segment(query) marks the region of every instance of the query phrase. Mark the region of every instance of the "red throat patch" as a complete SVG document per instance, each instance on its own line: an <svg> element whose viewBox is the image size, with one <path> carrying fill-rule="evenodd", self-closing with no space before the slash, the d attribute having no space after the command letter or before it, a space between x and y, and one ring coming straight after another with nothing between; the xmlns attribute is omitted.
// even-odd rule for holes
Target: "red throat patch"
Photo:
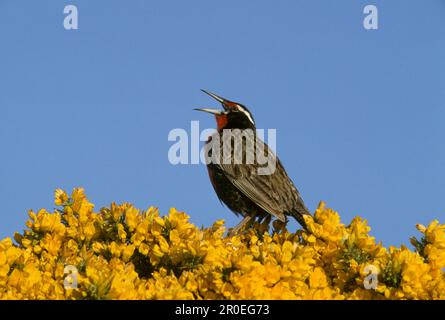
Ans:
<svg viewBox="0 0 445 320"><path fill-rule="evenodd" d="M228 122L228 118L226 114L220 114L222 115L217 115L215 116L217 124L217 128L218 130L222 130L227 124Z"/></svg>

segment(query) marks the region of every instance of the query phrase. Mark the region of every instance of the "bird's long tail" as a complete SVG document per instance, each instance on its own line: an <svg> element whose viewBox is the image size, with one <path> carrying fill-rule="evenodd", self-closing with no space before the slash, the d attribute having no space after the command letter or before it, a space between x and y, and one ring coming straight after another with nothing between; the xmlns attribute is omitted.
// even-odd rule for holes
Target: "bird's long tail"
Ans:
<svg viewBox="0 0 445 320"><path fill-rule="evenodd" d="M306 223L304 219L304 215L311 215L311 214L307 208L302 200L299 200L296 207L295 207L293 211L290 212L290 215L294 218L295 218L298 223L304 228L304 230L308 231Z"/></svg>

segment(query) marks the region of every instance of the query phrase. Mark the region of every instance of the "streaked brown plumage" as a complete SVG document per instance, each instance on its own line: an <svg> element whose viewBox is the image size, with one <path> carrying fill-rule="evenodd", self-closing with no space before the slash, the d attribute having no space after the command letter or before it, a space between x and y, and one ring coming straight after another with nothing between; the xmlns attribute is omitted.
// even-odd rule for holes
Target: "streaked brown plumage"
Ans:
<svg viewBox="0 0 445 320"><path fill-rule="evenodd" d="M239 214L245 218L231 231L235 233L256 219L262 220L270 214L282 222L287 222L287 216L293 216L304 228L306 227L303 216L310 214L296 188L286 172L280 161L263 141L257 137L253 117L249 110L243 105L227 100L209 92L203 90L222 104L224 110L205 109L196 109L214 114L217 122L217 132L210 137L206 145L207 149L206 156L212 158L212 148L218 148L222 159L223 149L223 143L214 147L213 142L224 141L223 134L224 130L231 129L249 130L254 134L245 136L242 140L242 163L226 163L222 161L213 161L207 165L210 180L219 199L237 215ZM246 147L249 143L257 148L264 148L264 155L275 162L276 166L274 171L270 174L258 174L258 169L262 167L258 162L250 163L246 161ZM231 161L234 156L232 148ZM229 141L233 147L234 141Z"/></svg>

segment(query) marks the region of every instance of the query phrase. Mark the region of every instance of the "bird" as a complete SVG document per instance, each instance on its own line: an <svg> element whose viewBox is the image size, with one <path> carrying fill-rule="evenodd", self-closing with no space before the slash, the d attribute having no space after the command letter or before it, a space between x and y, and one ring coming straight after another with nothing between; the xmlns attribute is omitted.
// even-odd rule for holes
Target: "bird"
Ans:
<svg viewBox="0 0 445 320"><path fill-rule="evenodd" d="M311 215L300 194L280 161L266 143L262 141L256 132L256 125L252 114L247 107L240 103L231 101L208 91L200 89L206 94L222 104L223 109L204 108L196 108L195 110L209 113L215 116L217 128L216 132L209 137L205 146L206 165L210 181L219 200L229 208L234 213L243 217L240 223L231 230L230 234L236 234L252 225L254 221L262 221L266 218L274 218L286 224L288 221L287 217L292 217L307 231L304 215ZM254 145L255 152L260 147L267 158L275 162L275 169L269 173L260 173L261 168L265 169L263 163L248 161L248 147ZM241 134L242 148L240 154L241 161L236 162L236 150L234 134L228 141L224 134L231 131ZM224 147L229 147L230 153L224 154ZM242 134L247 131L251 134Z"/></svg>

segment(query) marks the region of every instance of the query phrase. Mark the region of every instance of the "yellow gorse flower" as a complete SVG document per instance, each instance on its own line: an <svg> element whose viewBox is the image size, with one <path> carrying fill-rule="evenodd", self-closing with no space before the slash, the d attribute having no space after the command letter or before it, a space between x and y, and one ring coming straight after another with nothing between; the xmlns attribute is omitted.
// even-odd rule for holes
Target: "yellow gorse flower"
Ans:
<svg viewBox="0 0 445 320"><path fill-rule="evenodd" d="M119 205L114 203L94 213L94 205L88 201L83 190L78 188L69 195L61 189L55 190L55 203L59 208L52 212L41 210L37 212L30 211L25 231L14 235L15 243L9 237L0 241L0 299L445 299L445 226L434 220L429 226L416 226L423 236L419 239L411 238L414 250L403 247L386 249L369 234L370 228L365 220L355 217L348 226L343 224L338 213L321 203L313 217L305 217L309 231L289 232L281 222L274 222L272 231L268 226L269 221L254 226L240 235L225 237L224 221L218 220L209 228L199 228L189 222L189 216L172 208L167 216L161 216L155 207L142 212L127 203Z"/></svg>

